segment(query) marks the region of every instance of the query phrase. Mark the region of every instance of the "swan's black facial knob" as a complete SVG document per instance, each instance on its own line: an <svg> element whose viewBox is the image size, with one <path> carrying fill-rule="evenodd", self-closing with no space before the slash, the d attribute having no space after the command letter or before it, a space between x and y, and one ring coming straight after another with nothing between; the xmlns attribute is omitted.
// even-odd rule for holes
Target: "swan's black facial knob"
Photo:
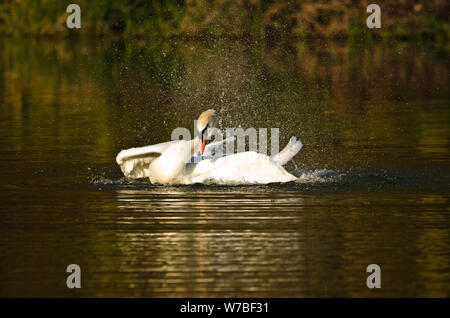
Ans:
<svg viewBox="0 0 450 318"><path fill-rule="evenodd" d="M207 132L208 125L206 125L206 126L201 133L201 141L200 148L200 152L203 156L203 154L205 147L207 136L206 134Z"/></svg>

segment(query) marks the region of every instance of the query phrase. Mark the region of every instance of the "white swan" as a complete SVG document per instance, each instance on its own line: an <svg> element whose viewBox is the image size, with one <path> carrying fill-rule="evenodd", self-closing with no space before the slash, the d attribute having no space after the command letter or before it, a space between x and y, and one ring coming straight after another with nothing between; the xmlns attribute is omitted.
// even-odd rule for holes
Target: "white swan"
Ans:
<svg viewBox="0 0 450 318"><path fill-rule="evenodd" d="M183 161L188 162L189 153L194 154L193 149L195 145L197 152L201 152L207 155L212 154L222 144L231 140L231 138L223 141L211 143L205 147L206 139L206 127L215 127L216 115L215 110L209 110L204 112L200 115L198 120L197 129L202 132L201 139L197 137L189 142L182 140L176 140L143 147L131 148L126 150L122 150L116 157L116 161L119 165L123 173L126 177L135 179L139 178L150 177L150 167L154 160L160 157L167 151L163 158L166 158L167 162L165 162L161 158L151 169L158 175L164 172L158 170L163 168L168 175L172 169L180 169L176 166ZM174 156L171 159L169 155ZM160 166L159 169L155 167Z"/></svg>
<svg viewBox="0 0 450 318"><path fill-rule="evenodd" d="M279 153L270 157L266 155L252 151L238 153L216 158L207 158L195 163L189 162L196 148L201 154L211 153L224 142L228 142L228 140L212 143L205 147L205 140L210 137L211 128L215 127L216 113L213 109L201 113L197 123L197 129L201 136L188 141L178 140L145 147L122 150L118 155L116 159L125 176L135 178L148 177L152 183L167 184L181 184L204 183L209 182L223 184L264 184L276 182L287 182L296 180L297 178L285 170L282 166L294 157L302 147L302 143L293 136L286 147Z"/></svg>

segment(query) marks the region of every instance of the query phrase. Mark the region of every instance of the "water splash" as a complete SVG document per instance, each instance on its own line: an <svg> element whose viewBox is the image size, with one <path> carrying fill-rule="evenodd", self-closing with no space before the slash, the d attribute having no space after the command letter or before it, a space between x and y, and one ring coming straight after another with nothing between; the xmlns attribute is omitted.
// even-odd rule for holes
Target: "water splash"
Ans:
<svg viewBox="0 0 450 318"><path fill-rule="evenodd" d="M298 178L296 182L299 183L323 183L332 181L336 181L340 178L341 174L334 172L336 171L325 169L317 169L313 170L299 169L294 170L296 171L290 172Z"/></svg>
<svg viewBox="0 0 450 318"><path fill-rule="evenodd" d="M372 169L358 170L354 169L342 170L316 169L294 169L291 173L299 179L292 182L282 183L258 184L233 184L229 185L213 183L196 184L188 185L158 185L150 183L149 178L135 179L130 179L123 177L116 179L112 179L101 176L93 177L89 183L99 189L121 189L163 191L174 188L180 189L184 192L235 191L238 189L245 192L250 191L254 192L279 191L307 191L311 190L352 191L358 190L367 191L409 189L429 189L438 188L450 184L450 177L446 176L441 176L428 172L409 170L398 170Z"/></svg>

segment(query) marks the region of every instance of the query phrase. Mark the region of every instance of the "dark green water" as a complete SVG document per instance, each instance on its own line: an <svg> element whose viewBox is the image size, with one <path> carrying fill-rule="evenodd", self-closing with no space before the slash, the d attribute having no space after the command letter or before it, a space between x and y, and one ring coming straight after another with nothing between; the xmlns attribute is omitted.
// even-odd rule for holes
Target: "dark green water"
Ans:
<svg viewBox="0 0 450 318"><path fill-rule="evenodd" d="M0 234L0 296L148 296L152 297L265 296L273 297L450 296L450 126L449 59L444 53L410 43L364 46L317 42L287 48L256 43L220 41L200 42L125 43L103 40L89 42L0 39ZM287 168L300 177L298 182L260 186L155 186L144 180L133 182L124 180L114 158L121 149L167 141L174 127L193 127L192 120L209 107L219 111L219 127L280 128L281 147L294 135L303 141L304 147ZM381 265L382 289L370 290L366 287L366 266L373 263ZM73 263L81 265L82 289L71 290L66 287L66 266Z"/></svg>

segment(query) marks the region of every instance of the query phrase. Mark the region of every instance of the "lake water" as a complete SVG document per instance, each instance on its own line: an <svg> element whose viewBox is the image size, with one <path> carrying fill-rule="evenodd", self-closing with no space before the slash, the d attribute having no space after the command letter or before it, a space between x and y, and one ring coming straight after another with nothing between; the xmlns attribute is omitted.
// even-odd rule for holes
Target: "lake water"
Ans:
<svg viewBox="0 0 450 318"><path fill-rule="evenodd" d="M450 124L449 61L446 52L427 44L402 43L374 44L310 42L292 46L240 41L210 40L201 42L176 40L157 42L136 41L132 43L104 39L62 41L23 39L0 39L0 232L0 296L75 297L139 296L152 297L394 297L441 297L450 296ZM220 116L219 127L279 128L282 148L293 134L303 141L304 148L286 168L300 177L297 182L259 186L156 186L145 180L125 180L114 158L121 149L168 141L173 127L193 128L193 121L204 109L215 108ZM81 266L82 289L66 288L66 267L73 263ZM382 289L370 290L366 285L368 264L380 264Z"/></svg>

